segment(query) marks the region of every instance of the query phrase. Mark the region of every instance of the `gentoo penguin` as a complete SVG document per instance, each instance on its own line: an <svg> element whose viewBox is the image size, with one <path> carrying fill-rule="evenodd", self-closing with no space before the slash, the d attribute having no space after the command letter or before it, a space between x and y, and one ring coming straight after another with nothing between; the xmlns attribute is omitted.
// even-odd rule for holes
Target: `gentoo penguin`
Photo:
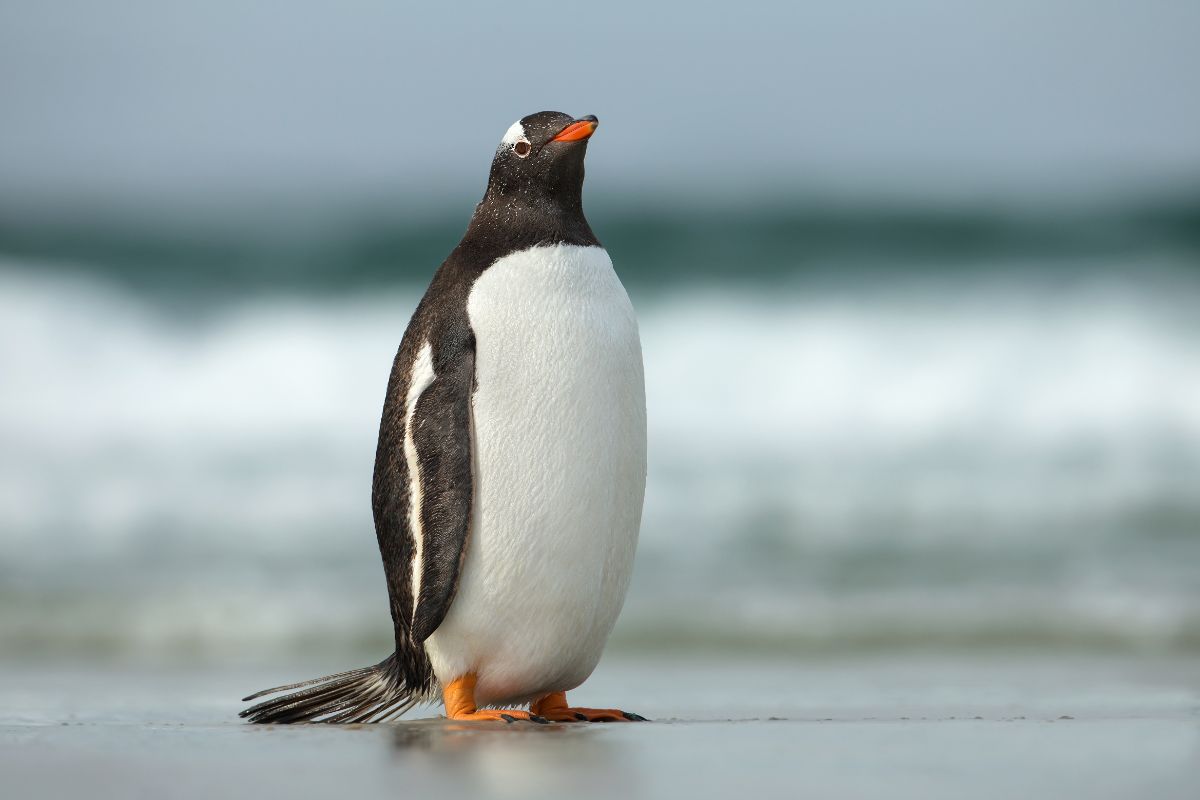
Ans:
<svg viewBox="0 0 1200 800"><path fill-rule="evenodd" d="M241 711L252 722L371 722L389 719L441 694L447 717L459 720L612 721L644 719L622 710L571 707L565 696L592 673L623 603L630 577L642 511L646 472L646 419L642 360L635 312L607 254L584 217L581 198L586 147L599 122L595 118L540 111L510 126L493 157L487 188L461 241L441 265L407 327L392 368L380 425L372 494L376 533L385 569L397 649L377 665L260 692L245 700L290 691Z"/></svg>

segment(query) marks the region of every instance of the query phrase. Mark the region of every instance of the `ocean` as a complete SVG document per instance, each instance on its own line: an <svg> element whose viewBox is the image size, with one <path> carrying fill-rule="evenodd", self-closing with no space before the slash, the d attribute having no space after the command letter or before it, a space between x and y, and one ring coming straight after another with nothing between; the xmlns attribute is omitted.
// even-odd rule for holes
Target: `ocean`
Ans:
<svg viewBox="0 0 1200 800"><path fill-rule="evenodd" d="M588 211L639 311L648 383L650 463L644 522L634 582L611 646L618 653L698 652L827 655L925 650L1195 654L1200 640L1200 202L1174 196L1146 202L1090 198L1071 204L890 205L777 197L722 205L703 198L667 203L599 198ZM389 653L390 623L370 512L370 484L380 407L392 357L425 283L460 235L471 208L410 203L342 207L337 211L192 215L104 213L0 221L0 648L6 661L93 660L207 663L317 657L351 667Z"/></svg>

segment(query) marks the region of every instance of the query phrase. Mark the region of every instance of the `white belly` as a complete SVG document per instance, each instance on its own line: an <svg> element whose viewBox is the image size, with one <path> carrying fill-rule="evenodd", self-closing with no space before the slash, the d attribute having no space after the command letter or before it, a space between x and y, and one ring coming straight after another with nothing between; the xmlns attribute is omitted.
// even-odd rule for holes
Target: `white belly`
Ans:
<svg viewBox="0 0 1200 800"><path fill-rule="evenodd" d="M534 248L500 259L477 280L469 297L468 314L476 339L476 390L474 395L475 499L472 527L458 592L444 621L426 643L436 676L444 684L467 672L476 672L479 704L516 703L579 686L594 668L624 600L632 567L642 508L646 473L644 384L637 326L630 302L603 248L560 245Z"/></svg>

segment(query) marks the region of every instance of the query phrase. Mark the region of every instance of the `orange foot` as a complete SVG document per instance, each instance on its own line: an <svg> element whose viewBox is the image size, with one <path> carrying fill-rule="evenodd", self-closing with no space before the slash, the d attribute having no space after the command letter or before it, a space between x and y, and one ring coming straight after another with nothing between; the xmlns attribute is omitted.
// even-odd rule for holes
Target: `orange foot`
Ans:
<svg viewBox="0 0 1200 800"><path fill-rule="evenodd" d="M556 722L604 722L647 721L644 717L637 714L616 709L597 709L568 706L564 692L557 692L546 696L531 704L531 711L540 718Z"/></svg>
<svg viewBox="0 0 1200 800"><path fill-rule="evenodd" d="M469 673L451 682L443 689L443 697L447 718L455 720L486 721L504 721L510 724L518 720L525 720L546 725L548 720L529 712L513 709L491 709L479 710L476 705L474 695L477 677L473 674Z"/></svg>

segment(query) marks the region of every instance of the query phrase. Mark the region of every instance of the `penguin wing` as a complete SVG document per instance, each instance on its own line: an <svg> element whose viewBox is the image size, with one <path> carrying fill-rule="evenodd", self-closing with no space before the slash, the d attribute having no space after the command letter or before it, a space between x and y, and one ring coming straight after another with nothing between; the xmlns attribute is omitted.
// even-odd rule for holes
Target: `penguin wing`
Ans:
<svg viewBox="0 0 1200 800"><path fill-rule="evenodd" d="M450 325L425 335L406 336L394 365L382 421L373 488L373 506L377 534L387 576L398 648L421 644L440 625L453 601L469 533L473 498L471 404L475 370L474 338L468 327Z"/></svg>

